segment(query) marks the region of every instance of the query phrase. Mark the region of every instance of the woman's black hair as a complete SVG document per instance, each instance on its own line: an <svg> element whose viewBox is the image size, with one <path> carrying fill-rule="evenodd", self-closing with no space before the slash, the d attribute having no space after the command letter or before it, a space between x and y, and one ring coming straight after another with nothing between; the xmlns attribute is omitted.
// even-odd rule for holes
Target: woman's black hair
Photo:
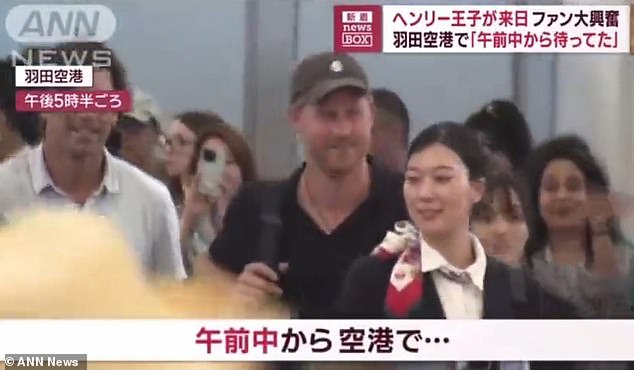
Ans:
<svg viewBox="0 0 634 370"><path fill-rule="evenodd" d="M507 205L511 206L511 191L516 194L520 203L522 212L525 220L529 217L532 211L528 203L528 193L525 179L522 172L513 171L495 155L490 155L491 160L486 178L486 191L481 201L475 204L472 213L472 219L476 220L481 218L487 208L486 206L491 204L494 200L499 191L503 192Z"/></svg>
<svg viewBox="0 0 634 370"><path fill-rule="evenodd" d="M510 161L514 169L518 169L522 167L526 159L532 150L533 140L529 126L520 110L514 103L504 100L494 100L484 106L477 112L471 115L465 122L466 125L485 134L488 140L487 144L492 151L503 153Z"/></svg>
<svg viewBox="0 0 634 370"><path fill-rule="evenodd" d="M528 225L529 229L529 238L525 247L526 258L529 264L536 253L544 249L548 241L548 231L544 220L539 211L539 196L543 174L548 164L554 159L566 159L574 163L584 176L587 189L600 189L609 193L610 184L608 177L592 153L587 143L577 135L565 135L547 141L538 146L528 158L525 167L525 173L529 190L529 205L531 209ZM614 218L608 221L609 236L614 243L624 243L625 239L618 225L618 219ZM591 230L589 225L586 225L586 246L587 260L591 263L593 259Z"/></svg>
<svg viewBox="0 0 634 370"><path fill-rule="evenodd" d="M410 116L406 105L399 95L395 92L386 88L377 88L372 90L372 93L375 106L379 109L383 109L398 118L397 122L402 126L402 132L403 136L402 139L405 147L409 141L410 127Z"/></svg>
<svg viewBox="0 0 634 370"><path fill-rule="evenodd" d="M449 148L457 154L468 169L470 180L476 180L484 178L487 171L488 157L482 142L476 132L465 125L453 122L441 122L428 127L422 130L412 141L408 152L408 159L412 156L422 151L432 144L441 144Z"/></svg>

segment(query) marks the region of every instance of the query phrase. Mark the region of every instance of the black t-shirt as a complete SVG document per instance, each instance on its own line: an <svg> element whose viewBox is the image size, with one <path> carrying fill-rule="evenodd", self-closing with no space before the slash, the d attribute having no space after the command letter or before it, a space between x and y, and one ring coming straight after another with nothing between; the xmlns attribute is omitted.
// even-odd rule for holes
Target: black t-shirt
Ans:
<svg viewBox="0 0 634 370"><path fill-rule="evenodd" d="M286 191L283 198L281 217L283 226L280 237L280 262L289 262L289 269L282 281L282 288L287 299L299 308L299 318L329 318L334 312L334 306L347 271L354 260L370 253L375 246L382 241L387 231L392 229L395 222L406 219L407 215L402 193L403 177L371 163L371 186L369 195L352 214L329 235L324 233L300 206L297 200L297 187L303 168L298 169L284 184ZM210 246L210 255L214 262L236 273L240 273L246 264L257 261L261 226L260 219L261 206L258 198L264 184L255 183L244 186L227 210L222 231Z"/></svg>

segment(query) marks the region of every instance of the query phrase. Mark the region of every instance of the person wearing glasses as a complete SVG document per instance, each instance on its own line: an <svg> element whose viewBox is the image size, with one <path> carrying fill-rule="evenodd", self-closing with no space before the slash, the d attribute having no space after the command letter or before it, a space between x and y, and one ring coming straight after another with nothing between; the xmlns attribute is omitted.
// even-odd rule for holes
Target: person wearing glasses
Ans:
<svg viewBox="0 0 634 370"><path fill-rule="evenodd" d="M168 126L165 140L166 148L165 169L168 179L168 186L178 210L180 213L184 199L184 188L192 181L192 176L188 171L192 158L194 157L196 141L206 130L211 129L216 125L223 120L220 116L212 112L194 111L188 111L176 115L174 119Z"/></svg>
<svg viewBox="0 0 634 370"><path fill-rule="evenodd" d="M183 187L184 192L183 203L181 209L181 237L186 264L189 273L193 275L198 257L203 257L202 261L207 262L209 247L221 229L224 217L229 204L244 183L255 181L257 176L254 157L245 137L228 123L218 122L203 132L198 138L187 171L188 183Z"/></svg>

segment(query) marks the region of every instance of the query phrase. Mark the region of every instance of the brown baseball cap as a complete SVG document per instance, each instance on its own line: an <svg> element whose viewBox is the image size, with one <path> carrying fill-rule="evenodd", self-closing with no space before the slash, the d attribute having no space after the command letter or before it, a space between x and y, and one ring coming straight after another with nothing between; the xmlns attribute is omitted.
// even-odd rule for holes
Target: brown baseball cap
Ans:
<svg viewBox="0 0 634 370"><path fill-rule="evenodd" d="M369 91L369 84L367 74L359 63L351 56L347 54L339 54L331 52L323 52L306 57L298 64L293 73L291 83L291 104L298 105L313 104L320 100L328 94L340 88L349 87L357 88L365 92Z"/></svg>

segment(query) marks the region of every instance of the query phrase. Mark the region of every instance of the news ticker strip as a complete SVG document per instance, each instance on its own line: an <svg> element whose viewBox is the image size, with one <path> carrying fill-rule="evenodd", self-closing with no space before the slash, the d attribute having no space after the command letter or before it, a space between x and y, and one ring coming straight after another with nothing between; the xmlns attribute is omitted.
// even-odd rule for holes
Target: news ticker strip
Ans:
<svg viewBox="0 0 634 370"><path fill-rule="evenodd" d="M406 5L336 5L334 9L334 50L340 52L403 53L630 53L634 48L632 21L632 6L593 5L589 6L566 5L562 6L532 6L490 5L472 6L444 5L428 6Z"/></svg>
<svg viewBox="0 0 634 370"><path fill-rule="evenodd" d="M6 369L18 369L41 370L47 370L51 369L60 370L87 370L87 354L6 354L4 358L4 364Z"/></svg>
<svg viewBox="0 0 634 370"><path fill-rule="evenodd" d="M0 320L0 353L86 353L91 361L133 361L156 362L187 361L199 362L322 361L597 361L633 361L634 357L631 345L634 341L634 320Z"/></svg>

